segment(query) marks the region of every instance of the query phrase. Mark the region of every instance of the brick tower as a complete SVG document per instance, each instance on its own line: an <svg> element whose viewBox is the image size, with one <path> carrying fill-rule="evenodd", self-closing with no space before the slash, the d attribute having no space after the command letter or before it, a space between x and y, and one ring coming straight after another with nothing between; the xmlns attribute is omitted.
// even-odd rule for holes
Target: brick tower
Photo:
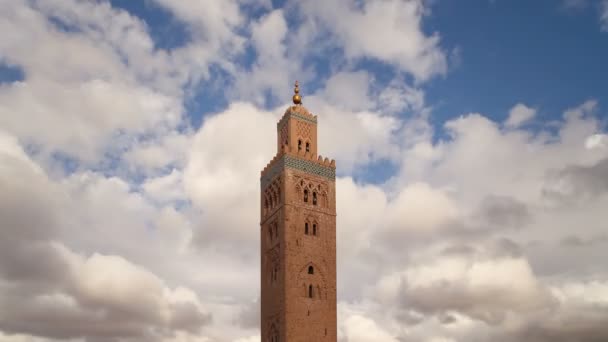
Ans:
<svg viewBox="0 0 608 342"><path fill-rule="evenodd" d="M311 114L301 103L297 81L293 98L294 105L289 107L277 124L277 153L261 173L261 342L286 342L337 341L336 284L336 207L335 184L335 161L317 155L317 116Z"/></svg>

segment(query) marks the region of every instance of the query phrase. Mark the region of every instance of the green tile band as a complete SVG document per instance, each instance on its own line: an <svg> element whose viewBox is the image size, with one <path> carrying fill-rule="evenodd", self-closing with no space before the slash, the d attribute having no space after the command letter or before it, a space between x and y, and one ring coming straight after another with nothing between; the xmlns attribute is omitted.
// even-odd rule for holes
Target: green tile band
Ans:
<svg viewBox="0 0 608 342"><path fill-rule="evenodd" d="M261 183L262 189L265 189L272 179L280 173L285 168L290 168L316 175L321 176L333 181L335 180L335 169L329 166L320 165L313 161L292 157L288 155L284 155L283 157L276 161L274 165L261 178Z"/></svg>

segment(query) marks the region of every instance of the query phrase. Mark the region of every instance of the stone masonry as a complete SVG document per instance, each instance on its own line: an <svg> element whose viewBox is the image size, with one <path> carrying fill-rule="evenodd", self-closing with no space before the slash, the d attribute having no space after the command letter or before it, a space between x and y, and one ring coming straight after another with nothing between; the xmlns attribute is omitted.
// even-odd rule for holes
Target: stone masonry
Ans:
<svg viewBox="0 0 608 342"><path fill-rule="evenodd" d="M336 221L335 162L317 155L317 119L300 104L289 107L277 125L277 154L261 173L261 342L296 342L337 341L336 286Z"/></svg>

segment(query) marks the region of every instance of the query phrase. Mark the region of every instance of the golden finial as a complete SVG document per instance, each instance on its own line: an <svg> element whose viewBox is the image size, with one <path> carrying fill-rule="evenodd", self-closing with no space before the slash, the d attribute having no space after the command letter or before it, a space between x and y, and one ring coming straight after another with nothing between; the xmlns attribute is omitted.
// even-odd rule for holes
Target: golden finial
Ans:
<svg viewBox="0 0 608 342"><path fill-rule="evenodd" d="M293 98L293 103L297 105L301 104L301 97L299 94L299 85L297 80L296 79Z"/></svg>

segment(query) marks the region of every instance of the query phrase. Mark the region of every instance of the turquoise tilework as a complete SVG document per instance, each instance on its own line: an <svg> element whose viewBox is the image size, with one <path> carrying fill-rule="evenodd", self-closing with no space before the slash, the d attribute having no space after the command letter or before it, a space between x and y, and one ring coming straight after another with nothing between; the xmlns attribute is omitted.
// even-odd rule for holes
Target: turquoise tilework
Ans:
<svg viewBox="0 0 608 342"><path fill-rule="evenodd" d="M288 155L284 155L283 157L276 161L269 171L261 178L261 183L262 189L265 189L272 179L280 173L285 168L290 168L316 175L324 177L333 181L335 180L335 169L329 166L320 165L312 161L292 157Z"/></svg>

